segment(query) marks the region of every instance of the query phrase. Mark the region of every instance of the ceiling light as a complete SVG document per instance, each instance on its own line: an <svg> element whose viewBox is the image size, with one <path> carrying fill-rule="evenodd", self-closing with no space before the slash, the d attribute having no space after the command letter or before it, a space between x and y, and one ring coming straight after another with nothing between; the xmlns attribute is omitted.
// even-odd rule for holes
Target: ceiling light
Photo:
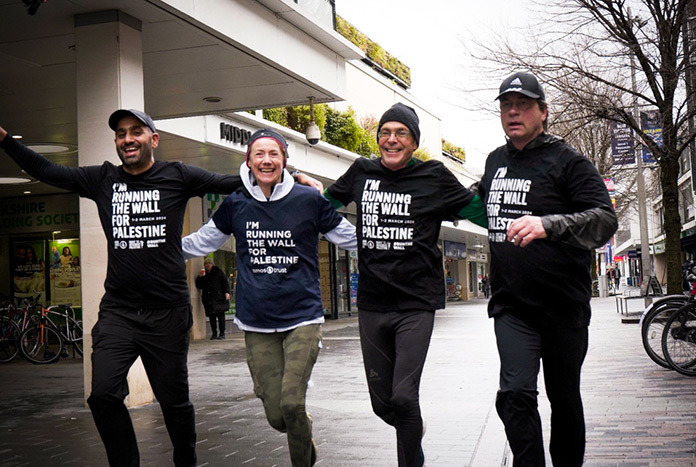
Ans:
<svg viewBox="0 0 696 467"><path fill-rule="evenodd" d="M70 151L76 152L76 147L70 145L59 143L61 144L53 143L38 143L36 144L27 145L28 148L40 154L50 154L72 152Z"/></svg>
<svg viewBox="0 0 696 467"><path fill-rule="evenodd" d="M24 191L23 194L31 194L31 191Z"/></svg>
<svg viewBox="0 0 696 467"><path fill-rule="evenodd" d="M210 103L218 103L222 101L223 99L220 97L214 96L211 96L203 98L204 101Z"/></svg>
<svg viewBox="0 0 696 467"><path fill-rule="evenodd" d="M13 135L12 137L15 139L21 139L24 137L21 135Z"/></svg>
<svg viewBox="0 0 696 467"><path fill-rule="evenodd" d="M22 177L0 177L0 185L9 185L22 184L31 182L31 179Z"/></svg>

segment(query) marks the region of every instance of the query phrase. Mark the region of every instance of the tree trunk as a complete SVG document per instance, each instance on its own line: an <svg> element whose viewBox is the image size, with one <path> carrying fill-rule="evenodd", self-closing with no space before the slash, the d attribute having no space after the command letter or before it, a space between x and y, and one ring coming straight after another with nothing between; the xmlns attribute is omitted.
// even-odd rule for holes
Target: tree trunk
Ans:
<svg viewBox="0 0 696 467"><path fill-rule="evenodd" d="M678 187L677 183L679 170L678 157L674 154L668 154L661 160L661 183L663 194L664 219L665 239L665 257L666 277L668 278L667 289L667 294L681 294L681 246L680 241L681 225L679 210Z"/></svg>

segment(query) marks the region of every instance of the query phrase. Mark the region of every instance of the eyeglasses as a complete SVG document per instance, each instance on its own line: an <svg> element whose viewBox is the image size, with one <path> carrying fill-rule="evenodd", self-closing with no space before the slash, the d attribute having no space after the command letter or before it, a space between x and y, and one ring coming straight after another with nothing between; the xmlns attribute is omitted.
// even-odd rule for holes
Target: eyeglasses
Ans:
<svg viewBox="0 0 696 467"><path fill-rule="evenodd" d="M514 108L519 111L522 112L526 111L532 108L536 101L532 100L522 99L524 100L519 100L515 102L509 100L501 101L500 104L500 110L504 112L508 112Z"/></svg>
<svg viewBox="0 0 696 467"><path fill-rule="evenodd" d="M399 140L403 140L409 137L411 134L410 130L400 129L395 131L391 131L386 129L382 129L378 134L379 140L388 139L393 135Z"/></svg>

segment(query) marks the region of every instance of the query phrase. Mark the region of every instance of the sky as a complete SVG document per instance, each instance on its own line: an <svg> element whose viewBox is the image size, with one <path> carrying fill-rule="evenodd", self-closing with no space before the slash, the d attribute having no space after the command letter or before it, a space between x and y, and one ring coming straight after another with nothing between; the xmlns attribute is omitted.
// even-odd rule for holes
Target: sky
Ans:
<svg viewBox="0 0 696 467"><path fill-rule="evenodd" d="M476 40L485 40L500 34L509 35L512 28L525 25L532 17L532 0L489 0L485 1L457 0L336 0L336 12L410 68L412 84L410 91L421 105L441 118L441 134L444 139L465 149L468 167L476 172L482 171L487 154L505 142L500 122L495 112L496 90L505 76L482 76L480 63L471 58L467 50ZM488 107L488 111L474 109L482 105Z"/></svg>

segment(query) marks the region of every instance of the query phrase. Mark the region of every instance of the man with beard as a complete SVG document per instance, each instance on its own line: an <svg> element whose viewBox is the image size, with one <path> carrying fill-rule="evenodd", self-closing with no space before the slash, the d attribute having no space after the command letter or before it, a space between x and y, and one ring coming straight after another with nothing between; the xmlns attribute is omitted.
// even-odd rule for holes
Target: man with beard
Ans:
<svg viewBox="0 0 696 467"><path fill-rule="evenodd" d="M181 238L186 204L190 198L208 193L231 193L241 186L240 176L215 174L183 163L155 160L154 152L159 142L159 135L150 116L141 111L120 109L111 114L108 122L115 135L116 150L123 165L116 166L106 161L100 166L68 167L56 164L22 145L0 126L0 147L28 174L46 183L68 190L95 201L107 240L108 261L104 295L100 304L98 319L93 329L92 386L88 403L112 466L139 466L139 452L131 419L123 401L128 392L127 374L136 357L141 357L155 396L160 404L173 447L173 459L176 466L196 466L195 412L189 397L187 357L192 316Z"/></svg>

